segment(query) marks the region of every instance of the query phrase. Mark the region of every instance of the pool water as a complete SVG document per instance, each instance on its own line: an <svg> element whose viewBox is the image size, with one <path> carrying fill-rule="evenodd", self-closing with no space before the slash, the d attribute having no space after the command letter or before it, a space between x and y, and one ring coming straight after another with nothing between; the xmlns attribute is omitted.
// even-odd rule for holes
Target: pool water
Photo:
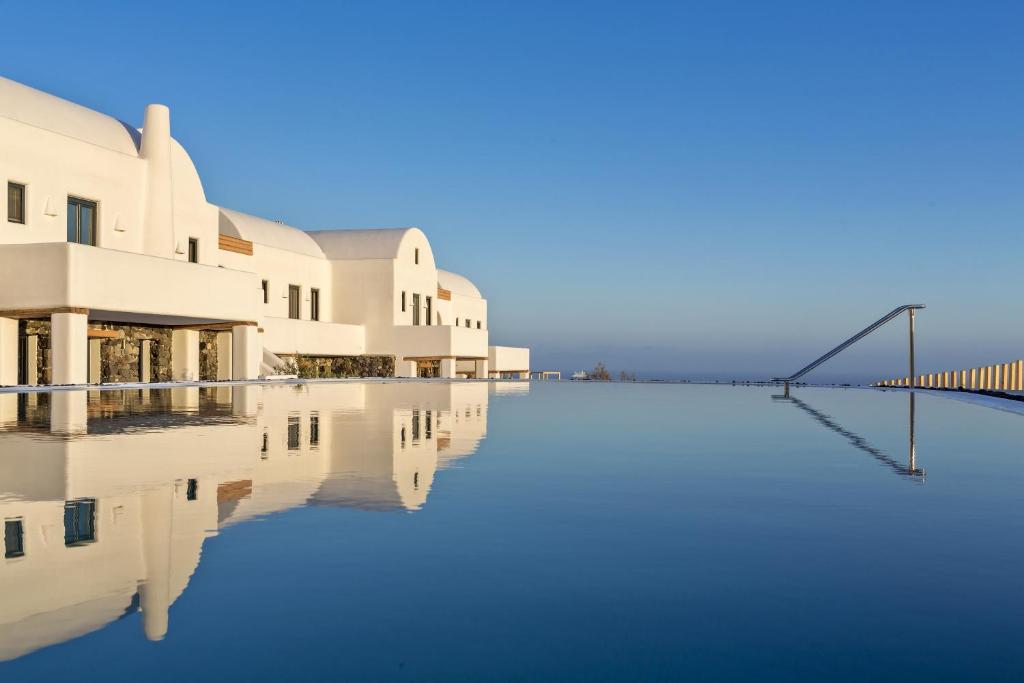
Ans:
<svg viewBox="0 0 1024 683"><path fill-rule="evenodd" d="M4 519L5 558L0 559L0 681L76 677L103 681L264 680L682 680L864 681L1019 680L1024 676L1024 651L1017 643L1024 621L1023 416L921 392L799 388L786 398L779 389L696 385L426 381L41 393L0 395L0 514Z"/></svg>

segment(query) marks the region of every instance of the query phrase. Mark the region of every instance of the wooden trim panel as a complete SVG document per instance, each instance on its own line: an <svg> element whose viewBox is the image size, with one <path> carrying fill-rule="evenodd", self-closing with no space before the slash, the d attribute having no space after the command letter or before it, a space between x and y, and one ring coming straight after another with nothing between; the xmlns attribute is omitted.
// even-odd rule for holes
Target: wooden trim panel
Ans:
<svg viewBox="0 0 1024 683"><path fill-rule="evenodd" d="M39 318L46 318L55 313L72 313L88 315L90 309L75 307L53 307L55 308L33 309L24 309L0 311L0 318L32 319Z"/></svg>
<svg viewBox="0 0 1024 683"><path fill-rule="evenodd" d="M443 288L439 286L437 290L437 298L440 300L451 301L451 291Z"/></svg>
<svg viewBox="0 0 1024 683"><path fill-rule="evenodd" d="M253 242L223 234L219 234L218 241L218 248L221 250L237 253L249 256L253 255Z"/></svg>

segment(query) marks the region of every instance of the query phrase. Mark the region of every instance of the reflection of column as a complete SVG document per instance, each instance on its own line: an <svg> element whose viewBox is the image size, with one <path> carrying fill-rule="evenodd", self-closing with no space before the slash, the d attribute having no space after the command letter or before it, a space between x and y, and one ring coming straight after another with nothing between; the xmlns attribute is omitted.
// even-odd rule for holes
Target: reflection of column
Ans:
<svg viewBox="0 0 1024 683"><path fill-rule="evenodd" d="M175 329L172 333L172 350L171 355L172 379L177 380L196 381L199 375L199 330Z"/></svg>
<svg viewBox="0 0 1024 683"><path fill-rule="evenodd" d="M256 379L259 375L260 363L262 356L262 346L260 342L259 331L255 325L239 325L233 327L231 332L232 338L232 379L239 380Z"/></svg>
<svg viewBox="0 0 1024 683"><path fill-rule="evenodd" d="M487 379L489 376L489 360L477 360L475 363L475 374L477 379Z"/></svg>
<svg viewBox="0 0 1024 683"><path fill-rule="evenodd" d="M15 393L4 393L0 395L0 425L12 424L16 424L18 417L18 404L19 394Z"/></svg>
<svg viewBox="0 0 1024 683"><path fill-rule="evenodd" d="M145 576L139 588L144 630L147 640L161 641L168 631L168 613L170 602L170 552L172 525L173 486L167 485L161 488L146 491L142 495L142 535Z"/></svg>
<svg viewBox="0 0 1024 683"><path fill-rule="evenodd" d="M453 358L442 358L440 362L440 377L450 379L456 377L456 360Z"/></svg>
<svg viewBox="0 0 1024 683"><path fill-rule="evenodd" d="M61 312L51 314L51 383L55 385L70 384L84 384L87 380L88 345L87 316L85 312Z"/></svg>
<svg viewBox="0 0 1024 683"><path fill-rule="evenodd" d="M217 333L216 338L217 360L217 380L231 380L233 375L232 356L233 336L231 332L224 331Z"/></svg>
<svg viewBox="0 0 1024 683"><path fill-rule="evenodd" d="M190 387L179 387L171 389L171 405L172 409L187 409L189 410L198 408L200 394L198 386Z"/></svg>
<svg viewBox="0 0 1024 683"><path fill-rule="evenodd" d="M909 472L913 473L916 469L915 423L915 394L912 390L909 394Z"/></svg>
<svg viewBox="0 0 1024 683"><path fill-rule="evenodd" d="M50 428L52 433L67 434L83 434L87 432L87 411L88 391L55 391L51 393L50 422Z"/></svg>
<svg viewBox="0 0 1024 683"><path fill-rule="evenodd" d="M18 383L18 320L10 318L0 318L0 385L14 385Z"/></svg>
<svg viewBox="0 0 1024 683"><path fill-rule="evenodd" d="M259 385L236 385L230 387L232 394L232 414L238 416L253 416L257 414L260 386Z"/></svg>

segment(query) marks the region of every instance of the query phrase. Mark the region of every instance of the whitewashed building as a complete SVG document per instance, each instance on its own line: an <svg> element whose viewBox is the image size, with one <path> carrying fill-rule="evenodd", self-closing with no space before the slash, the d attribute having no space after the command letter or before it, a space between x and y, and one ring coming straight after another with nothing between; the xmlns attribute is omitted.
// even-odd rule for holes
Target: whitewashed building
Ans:
<svg viewBox="0 0 1024 683"><path fill-rule="evenodd" d="M468 279L437 268L428 237L418 228L310 232L208 203L198 171L183 147L171 136L170 113L165 105L148 105L141 130L114 118L0 77L0 180L7 183L7 200L0 216L0 384L75 384L123 381L249 379L275 372L282 356L302 361L317 374L465 377L529 377L529 350L489 346L487 301Z"/></svg>

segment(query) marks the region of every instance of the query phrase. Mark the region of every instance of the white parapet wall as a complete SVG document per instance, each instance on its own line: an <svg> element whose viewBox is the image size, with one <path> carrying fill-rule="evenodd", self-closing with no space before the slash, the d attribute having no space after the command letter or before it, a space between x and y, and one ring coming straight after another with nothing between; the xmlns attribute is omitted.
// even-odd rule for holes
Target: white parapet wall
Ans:
<svg viewBox="0 0 1024 683"><path fill-rule="evenodd" d="M263 330L263 346L272 353L289 355L298 354L313 356L353 356L366 354L365 326L268 317L262 320L261 326Z"/></svg>
<svg viewBox="0 0 1024 683"><path fill-rule="evenodd" d="M489 375L501 377L501 373L519 374L520 378L529 378L530 366L530 350L526 347L490 346L488 350Z"/></svg>

